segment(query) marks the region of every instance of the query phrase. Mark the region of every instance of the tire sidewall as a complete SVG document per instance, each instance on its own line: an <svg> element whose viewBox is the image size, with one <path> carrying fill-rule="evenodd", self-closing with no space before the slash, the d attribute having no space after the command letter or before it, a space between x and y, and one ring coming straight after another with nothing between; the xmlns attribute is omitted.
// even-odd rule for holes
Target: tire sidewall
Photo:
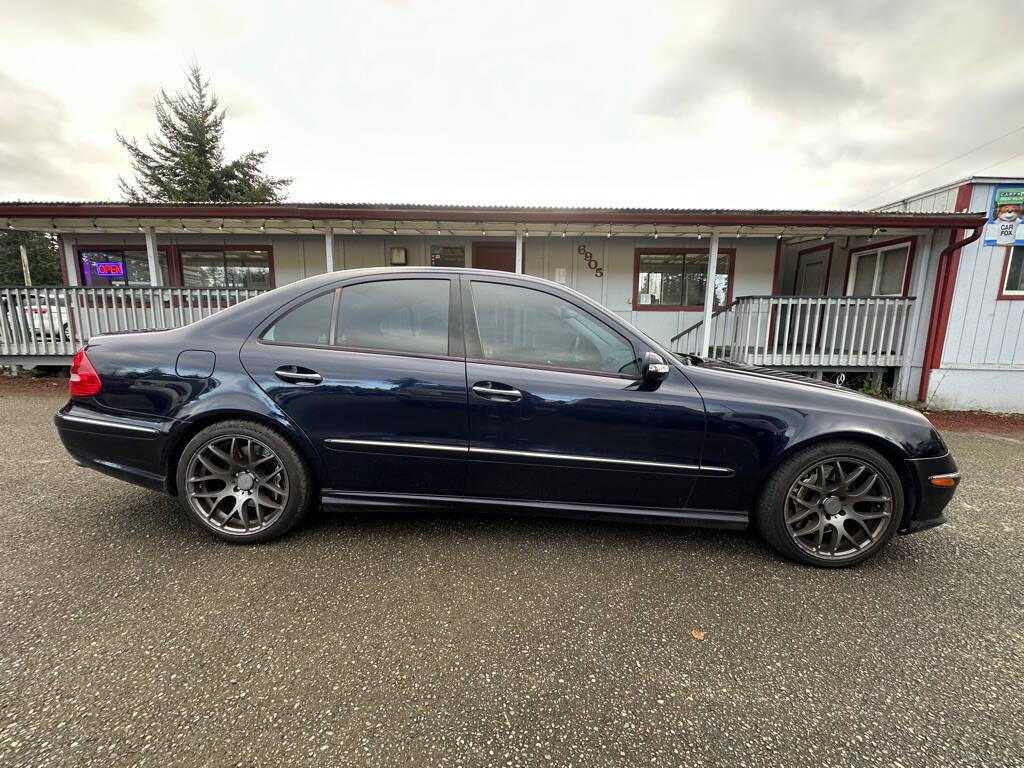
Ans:
<svg viewBox="0 0 1024 768"><path fill-rule="evenodd" d="M840 568L855 565L875 555L887 545L897 531L904 513L905 501L903 484L892 463L876 450L860 443L845 441L827 441L801 450L783 461L771 475L760 496L757 512L757 525L765 539L778 551L789 559L808 565L827 568ZM815 557L801 548L792 540L785 522L785 500L792 483L812 466L822 461L840 457L851 457L869 464L883 475L892 492L892 511L886 528L876 542L853 557L837 560Z"/></svg>
<svg viewBox="0 0 1024 768"><path fill-rule="evenodd" d="M189 519L205 531L225 541L244 544L268 541L284 534L298 523L306 513L311 503L312 491L311 473L308 464L292 443L275 431L258 423L242 420L233 420L216 423L202 429L186 443L179 457L176 474L176 486L181 500L187 511ZM263 443L275 453L281 462L288 481L288 498L284 508L276 520L267 527L251 534L236 534L211 525L199 511L194 508L188 497L186 483L188 469L196 453L211 440L229 435L245 436Z"/></svg>

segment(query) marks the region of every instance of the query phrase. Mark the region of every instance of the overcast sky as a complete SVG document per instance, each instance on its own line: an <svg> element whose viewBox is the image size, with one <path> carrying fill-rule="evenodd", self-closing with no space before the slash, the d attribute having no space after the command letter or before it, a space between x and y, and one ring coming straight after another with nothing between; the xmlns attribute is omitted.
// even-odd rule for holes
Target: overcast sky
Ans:
<svg viewBox="0 0 1024 768"><path fill-rule="evenodd" d="M115 130L141 139L154 129L152 102L160 88L181 89L189 62L198 60L227 109L226 140L229 157L251 148L269 150L269 172L295 178L288 197L294 201L737 207L868 207L974 173L1024 176L1024 129L885 194L868 197L1024 125L1024 48L1019 42L1020 10L1003 2L811 2L585 3L305 2L288 3L104 0L34 0L0 9L5 38L0 55L0 199L119 199L115 178L129 171L128 157L115 141Z"/></svg>

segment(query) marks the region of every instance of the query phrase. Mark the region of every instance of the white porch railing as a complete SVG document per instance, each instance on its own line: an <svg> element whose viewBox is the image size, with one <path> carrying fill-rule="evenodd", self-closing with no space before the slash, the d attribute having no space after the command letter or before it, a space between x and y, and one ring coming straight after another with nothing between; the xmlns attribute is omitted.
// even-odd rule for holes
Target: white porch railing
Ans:
<svg viewBox="0 0 1024 768"><path fill-rule="evenodd" d="M878 368L901 366L903 359L906 330L915 299L911 297L876 296L857 297L749 296L738 299L712 316L709 356L758 366L817 369L834 368ZM703 333L703 320L672 338L672 349L677 352L699 354Z"/></svg>
<svg viewBox="0 0 1024 768"><path fill-rule="evenodd" d="M183 326L257 295L264 291L235 289L207 289L172 287L94 288L59 287L0 287L0 355L6 363L18 363L20 358L68 358L94 335L127 330L148 329L168 329Z"/></svg>

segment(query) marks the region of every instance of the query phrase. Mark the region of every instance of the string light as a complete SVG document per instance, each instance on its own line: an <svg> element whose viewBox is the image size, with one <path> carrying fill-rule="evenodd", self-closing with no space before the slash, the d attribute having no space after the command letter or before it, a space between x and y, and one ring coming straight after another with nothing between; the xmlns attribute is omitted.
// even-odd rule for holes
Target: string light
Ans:
<svg viewBox="0 0 1024 768"><path fill-rule="evenodd" d="M141 233L143 232L143 228L140 221L137 224L137 231Z"/></svg>
<svg viewBox="0 0 1024 768"><path fill-rule="evenodd" d="M654 225L654 232L653 237L656 241L659 237L659 234L656 225Z"/></svg>
<svg viewBox="0 0 1024 768"><path fill-rule="evenodd" d="M566 231L564 228L563 231L561 233L561 237L564 238L566 237Z"/></svg>
<svg viewBox="0 0 1024 768"><path fill-rule="evenodd" d="M7 221L7 227L8 229L12 229L14 228L9 218Z"/></svg>
<svg viewBox="0 0 1024 768"><path fill-rule="evenodd" d="M524 231L524 235L525 237L529 237L530 235L528 227L526 227Z"/></svg>
<svg viewBox="0 0 1024 768"><path fill-rule="evenodd" d="M397 222L393 222L393 228L392 233L394 237L398 234L397 229Z"/></svg>
<svg viewBox="0 0 1024 768"><path fill-rule="evenodd" d="M183 220L180 220L181 225L181 229L184 231L187 231L187 227L184 222Z"/></svg>
<svg viewBox="0 0 1024 768"><path fill-rule="evenodd" d="M437 236L440 236L442 234L439 221L438 223L437 221L437 233L436 231Z"/></svg>
<svg viewBox="0 0 1024 768"><path fill-rule="evenodd" d="M612 223L609 223L609 229L607 234L607 238L611 238L612 236Z"/></svg>
<svg viewBox="0 0 1024 768"><path fill-rule="evenodd" d="M699 225L697 227L697 240L701 240L702 238L702 233L701 233Z"/></svg>
<svg viewBox="0 0 1024 768"><path fill-rule="evenodd" d="M224 225L224 220L223 218L221 222L218 226L218 229L219 231L223 231Z"/></svg>
<svg viewBox="0 0 1024 768"><path fill-rule="evenodd" d="M260 232L265 232L266 230L266 220L264 220L261 224L259 230L260 228Z"/></svg>

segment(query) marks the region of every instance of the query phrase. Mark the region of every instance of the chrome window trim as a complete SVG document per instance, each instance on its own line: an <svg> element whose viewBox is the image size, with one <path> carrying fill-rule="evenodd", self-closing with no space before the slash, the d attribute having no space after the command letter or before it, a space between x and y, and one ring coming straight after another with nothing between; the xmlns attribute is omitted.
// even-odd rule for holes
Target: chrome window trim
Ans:
<svg viewBox="0 0 1024 768"><path fill-rule="evenodd" d="M651 467L682 470L692 472L704 472L726 476L732 476L733 470L728 468L652 461L623 459L578 455L497 449L410 442L338 438L328 438L324 442L332 444L378 447L407 448L427 450L489 455L576 461L642 467Z"/></svg>
<svg viewBox="0 0 1024 768"><path fill-rule="evenodd" d="M125 424L102 419L96 419L85 417L62 414L58 414L59 418L68 421L113 428L152 434L159 434L160 430L154 427Z"/></svg>

